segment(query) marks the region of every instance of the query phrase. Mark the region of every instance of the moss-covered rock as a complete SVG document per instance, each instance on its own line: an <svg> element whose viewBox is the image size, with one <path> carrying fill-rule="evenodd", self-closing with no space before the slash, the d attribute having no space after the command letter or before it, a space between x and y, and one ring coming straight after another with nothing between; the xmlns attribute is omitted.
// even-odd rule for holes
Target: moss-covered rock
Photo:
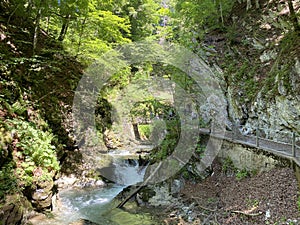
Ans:
<svg viewBox="0 0 300 225"><path fill-rule="evenodd" d="M6 225L21 224L21 222L28 210L32 208L30 202L25 198L18 194L13 195L7 196L6 200L0 208L0 220L2 225Z"/></svg>

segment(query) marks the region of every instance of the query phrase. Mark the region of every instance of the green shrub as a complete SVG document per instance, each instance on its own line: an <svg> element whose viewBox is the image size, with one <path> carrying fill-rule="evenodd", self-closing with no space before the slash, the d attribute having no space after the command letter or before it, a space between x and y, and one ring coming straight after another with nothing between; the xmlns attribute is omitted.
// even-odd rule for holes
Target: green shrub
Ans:
<svg viewBox="0 0 300 225"><path fill-rule="evenodd" d="M148 124L140 124L139 123L138 128L141 138L145 139L149 139L151 135L153 129L152 125Z"/></svg>
<svg viewBox="0 0 300 225"><path fill-rule="evenodd" d="M202 157L205 151L206 147L207 146L202 145L201 143L197 143L196 150L195 148L195 152L198 156Z"/></svg>
<svg viewBox="0 0 300 225"><path fill-rule="evenodd" d="M222 172L227 173L228 171L232 171L236 172L236 170L235 166L234 166L232 161L230 157L227 157L224 161L222 165Z"/></svg>
<svg viewBox="0 0 300 225"><path fill-rule="evenodd" d="M15 136L18 140L16 146L18 150L16 154L20 161L21 162L16 171L16 174L20 180L22 185L28 186L31 185L36 178L34 174L35 169L40 171L39 180L51 180L55 172L59 170L59 163L57 159L55 150L55 146L51 143L54 137L49 131L43 131L40 129L33 123L20 120L9 120L11 132L15 134Z"/></svg>
<svg viewBox="0 0 300 225"><path fill-rule="evenodd" d="M249 171L245 170L247 169L241 169L243 170L238 170L236 174L236 178L239 180L243 179L244 178L251 176L250 175Z"/></svg>

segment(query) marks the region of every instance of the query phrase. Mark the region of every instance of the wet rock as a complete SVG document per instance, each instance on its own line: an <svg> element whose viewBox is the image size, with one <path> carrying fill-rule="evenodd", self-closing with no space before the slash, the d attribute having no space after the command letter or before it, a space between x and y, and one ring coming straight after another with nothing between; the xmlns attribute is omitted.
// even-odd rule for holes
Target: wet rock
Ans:
<svg viewBox="0 0 300 225"><path fill-rule="evenodd" d="M54 182L52 180L50 181L43 181L39 182L37 186L38 188L33 192L31 197L32 199L32 204L38 211L42 211L51 207L52 203L52 199Z"/></svg>
<svg viewBox="0 0 300 225"><path fill-rule="evenodd" d="M106 185L104 181L94 178L84 176L84 175L81 177L75 177L75 175L72 175L68 176L60 177L55 183L59 189L64 189L72 187L84 188L87 187L102 187Z"/></svg>
<svg viewBox="0 0 300 225"><path fill-rule="evenodd" d="M94 187L102 187L106 185L104 181L95 179L93 178L84 178L79 180L72 186L81 188Z"/></svg>
<svg viewBox="0 0 300 225"><path fill-rule="evenodd" d="M176 179L174 180L171 179L167 181L157 184L152 185L148 185L139 190L137 194L130 199L130 201L136 201L138 205L143 206L155 206L153 207L162 206L169 206L173 204L179 199L175 198L178 197L177 195L182 189L184 185L184 181L180 179ZM137 187L135 186L131 186L124 188L122 192L121 192L117 195L116 199L123 200L129 196Z"/></svg>
<svg viewBox="0 0 300 225"><path fill-rule="evenodd" d="M38 189L33 193L32 197L32 201L31 201L33 206L39 211L41 211L45 209L50 208L52 203L52 193L51 191L47 192L42 189Z"/></svg>
<svg viewBox="0 0 300 225"><path fill-rule="evenodd" d="M157 207L158 206L169 206L173 204L177 201L178 194L182 189L184 186L184 180L182 179L170 179L166 181L158 184L150 185L147 186L142 188L137 194L135 198L136 202L141 206L145 206L144 205ZM129 188L131 189L125 188L123 192L128 192L128 194L133 187Z"/></svg>
<svg viewBox="0 0 300 225"><path fill-rule="evenodd" d="M75 184L76 180L77 182L77 177L76 179L75 175L71 175L69 176L63 176L59 178L59 179L55 181L55 183L58 187L59 188L63 189L66 188L70 187Z"/></svg>
<svg viewBox="0 0 300 225"><path fill-rule="evenodd" d="M170 193L168 189L169 188L165 186L157 187L159 186L155 186L153 189L155 193L155 195L148 200L149 205L157 207L158 206L167 206L172 204L172 200L174 200Z"/></svg>
<svg viewBox="0 0 300 225"><path fill-rule="evenodd" d="M106 185L104 181L100 180L96 180L94 184L96 185L94 186L101 187L102 187Z"/></svg>

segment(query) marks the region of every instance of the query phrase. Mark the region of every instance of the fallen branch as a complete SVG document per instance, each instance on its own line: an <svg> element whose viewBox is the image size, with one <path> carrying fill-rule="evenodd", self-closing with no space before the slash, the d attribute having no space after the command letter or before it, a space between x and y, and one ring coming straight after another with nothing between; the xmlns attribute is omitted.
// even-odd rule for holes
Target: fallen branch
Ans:
<svg viewBox="0 0 300 225"><path fill-rule="evenodd" d="M220 225L217 219L217 215L215 213L215 217L214 217L216 225Z"/></svg>
<svg viewBox="0 0 300 225"><path fill-rule="evenodd" d="M157 167L151 175L137 188L126 198L119 204L118 204L117 208L121 208L135 195L142 189L142 187L146 186L149 181L153 178L156 173L160 168L162 163L162 160Z"/></svg>
<svg viewBox="0 0 300 225"><path fill-rule="evenodd" d="M196 197L192 197L194 196L190 197L195 200L196 200L196 202L198 203L198 207L199 207L205 210L212 212L216 212L217 210L217 208L213 209L208 208L201 205L199 203L197 200L198 199L200 198Z"/></svg>
<svg viewBox="0 0 300 225"><path fill-rule="evenodd" d="M264 214L262 212L254 213L248 213L241 211L231 211L231 213L242 214L242 215L251 216L258 216Z"/></svg>
<svg viewBox="0 0 300 225"><path fill-rule="evenodd" d="M216 212L218 210L216 209L212 209L199 205L197 206L205 210L212 212Z"/></svg>
<svg viewBox="0 0 300 225"><path fill-rule="evenodd" d="M213 213L210 213L205 219L202 223L205 224L208 222L211 217L212 217Z"/></svg>
<svg viewBox="0 0 300 225"><path fill-rule="evenodd" d="M141 185L137 188L126 198L116 207L118 208L122 208L134 195L138 193L143 186L144 185Z"/></svg>

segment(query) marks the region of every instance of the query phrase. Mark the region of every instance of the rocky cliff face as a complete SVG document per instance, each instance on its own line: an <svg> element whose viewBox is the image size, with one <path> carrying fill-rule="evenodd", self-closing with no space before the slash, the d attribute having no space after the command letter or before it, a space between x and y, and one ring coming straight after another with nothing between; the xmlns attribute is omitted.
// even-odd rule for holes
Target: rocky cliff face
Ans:
<svg viewBox="0 0 300 225"><path fill-rule="evenodd" d="M287 70L288 79L285 81L286 78L280 78L277 74L275 80L271 82L272 88L268 89L265 87L258 91L257 94L250 104L246 104L235 99L229 94L228 97L230 108L230 113L231 117L238 125L242 125L245 133L250 133L255 134L257 127L259 128L260 136L280 141L290 142L293 132L300 133L300 95L298 95L300 74L299 71L299 59L297 58L290 62L292 65L288 72ZM228 88L228 93L231 93L231 85ZM291 86L289 91L288 88L284 82Z"/></svg>
<svg viewBox="0 0 300 225"><path fill-rule="evenodd" d="M214 50L207 54L207 61L215 63L221 68L224 81L223 85L223 89L227 97L229 106L228 110L231 121L242 129L246 133L254 133L259 126L260 136L288 142L291 142L292 132L300 133L300 53L299 34L293 31L293 27L290 22L288 6L284 1L270 1L262 3L261 0L260 9L254 9L246 10L246 3L242 4L237 3L233 9L231 16L227 22L227 31L216 31L209 34L206 38L206 45L214 46ZM294 1L294 7L299 14L299 1Z"/></svg>
<svg viewBox="0 0 300 225"><path fill-rule="evenodd" d="M282 53L281 45L279 47L279 54L275 53L275 49L268 54L264 52L259 56L263 67L264 65L263 57L267 57L269 62L273 64L270 71L266 71L266 77L264 81L264 85L262 87L257 93L251 104L246 107L242 104L238 104L232 99L229 101L238 107L232 107L231 116L238 119L247 118L244 125L251 133L258 125L263 137L286 140L291 138L291 132L299 132L300 128L299 124L300 108L299 100L300 100L299 90L300 80L300 68L299 59L297 55L294 57L290 56L288 52ZM295 49L298 54L300 49ZM272 59L270 54L274 54ZM286 56L285 60L281 59ZM293 50L293 46L291 46L291 50Z"/></svg>

